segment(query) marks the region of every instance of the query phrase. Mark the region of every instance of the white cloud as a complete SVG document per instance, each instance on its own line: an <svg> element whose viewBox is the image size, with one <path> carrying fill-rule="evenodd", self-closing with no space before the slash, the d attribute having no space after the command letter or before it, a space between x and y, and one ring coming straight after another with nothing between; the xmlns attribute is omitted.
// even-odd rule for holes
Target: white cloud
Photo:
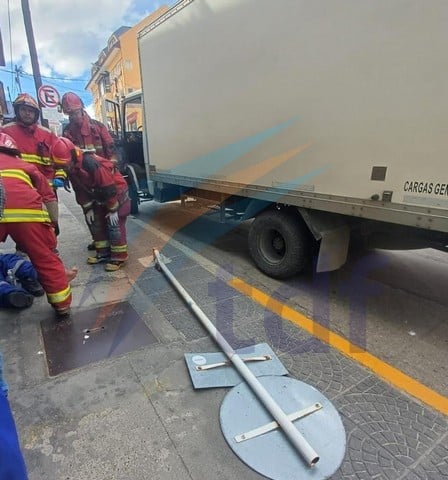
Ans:
<svg viewBox="0 0 448 480"><path fill-rule="evenodd" d="M91 63L96 60L101 49L105 47L107 40L112 33L124 23L128 15L134 16L128 12L132 5L132 0L122 0L113 2L109 0L80 0L73 2L46 0L30 0L29 3L36 47L42 75L50 75L56 72L62 76L75 77L84 74L90 67ZM20 0L10 0L10 14L12 46L10 40L8 20L5 9L3 9L0 24L3 35L4 48L6 58L10 61L12 47L12 64L22 63L21 60L26 59L23 65L26 71L31 72L28 46L25 32Z"/></svg>
<svg viewBox="0 0 448 480"><path fill-rule="evenodd" d="M85 106L85 109L90 117L93 118L95 118L95 114L93 104L90 104Z"/></svg>
<svg viewBox="0 0 448 480"><path fill-rule="evenodd" d="M76 2L65 0L29 0L31 17L42 82L50 85L57 89L61 95L67 91L73 91L80 95L86 105L92 102L91 94L86 91L85 87L90 76L92 63L96 61L102 49L106 47L109 38L120 26L132 26L161 6L174 4L175 0L93 0L80 0ZM0 67L0 79L3 83L7 99L13 100L20 90L37 97L27 38L25 31L21 0L0 0L2 4L2 13L0 17L0 25L6 62L6 67ZM22 68L25 74L19 77L20 86L12 72L17 66Z"/></svg>

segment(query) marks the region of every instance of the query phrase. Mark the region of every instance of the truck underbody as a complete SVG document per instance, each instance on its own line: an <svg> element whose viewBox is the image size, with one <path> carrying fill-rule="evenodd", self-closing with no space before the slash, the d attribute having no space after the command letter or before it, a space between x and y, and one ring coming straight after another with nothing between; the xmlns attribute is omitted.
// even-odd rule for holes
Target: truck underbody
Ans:
<svg viewBox="0 0 448 480"><path fill-rule="evenodd" d="M162 203L179 200L184 205L187 199L199 202L214 214L214 218L221 223L231 223L235 224L252 219L248 238L249 250L254 261L258 268L269 276L277 278L287 278L299 273L315 259L315 267L317 272L336 270L344 264L350 247L369 249L375 248L400 250L430 248L446 251L448 242L448 233L429 229L426 223L424 228L418 224L432 221L427 209L423 218L418 211L400 211L400 206L394 206L401 220L394 223L356 215L353 201L343 200L351 207L352 215L329 211L328 206L325 202L325 211L313 207L311 199L303 199L300 203L294 198L295 204L269 199L275 192L267 193L266 189L255 197L225 193L237 187L217 188L210 190L187 186L198 179L182 180L177 184L162 182L154 173L152 184L152 195L154 200ZM357 211L365 215L374 212L376 217L381 217L378 206L372 208L373 201L359 205ZM381 206L386 210L383 218L390 217L390 202L383 202ZM339 210L343 210L334 197L331 203ZM285 199L288 195L282 195L281 200ZM299 206L307 203L310 207ZM316 196L312 200L320 200ZM251 190L246 186L246 192Z"/></svg>

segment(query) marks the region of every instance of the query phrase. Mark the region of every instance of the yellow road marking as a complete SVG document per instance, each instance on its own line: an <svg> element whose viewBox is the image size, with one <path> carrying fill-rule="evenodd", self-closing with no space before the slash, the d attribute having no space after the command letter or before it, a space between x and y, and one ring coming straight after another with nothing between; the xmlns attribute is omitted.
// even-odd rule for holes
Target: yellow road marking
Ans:
<svg viewBox="0 0 448 480"><path fill-rule="evenodd" d="M249 297L264 307L296 325L355 361L373 371L378 377L382 378L401 390L420 400L443 414L448 415L448 398L427 387L421 383L366 351L353 344L346 339L269 296L256 288L249 285L242 280L234 277L228 282L230 286Z"/></svg>

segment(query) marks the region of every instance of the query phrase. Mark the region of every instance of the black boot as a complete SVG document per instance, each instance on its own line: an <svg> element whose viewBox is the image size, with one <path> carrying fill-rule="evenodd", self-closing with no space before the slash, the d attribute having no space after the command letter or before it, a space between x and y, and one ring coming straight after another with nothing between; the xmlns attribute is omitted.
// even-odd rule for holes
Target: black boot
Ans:
<svg viewBox="0 0 448 480"><path fill-rule="evenodd" d="M64 307L66 308L59 308L61 309L55 308L55 312L56 320L57 322L61 321L66 320L70 317L71 313L71 311L69 307Z"/></svg>
<svg viewBox="0 0 448 480"><path fill-rule="evenodd" d="M38 281L33 279L29 277L20 281L22 287L34 296L37 297L43 296L45 292L44 290Z"/></svg>
<svg viewBox="0 0 448 480"><path fill-rule="evenodd" d="M27 308L31 306L33 302L34 298L31 294L21 291L15 291L6 295L7 301L11 307L16 308Z"/></svg>

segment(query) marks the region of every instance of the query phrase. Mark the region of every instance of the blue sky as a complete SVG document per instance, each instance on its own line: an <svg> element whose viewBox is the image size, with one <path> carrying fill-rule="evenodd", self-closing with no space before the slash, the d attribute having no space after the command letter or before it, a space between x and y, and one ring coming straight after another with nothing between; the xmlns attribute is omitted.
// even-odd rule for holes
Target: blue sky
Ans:
<svg viewBox="0 0 448 480"><path fill-rule="evenodd" d="M108 39L113 32L122 25L132 26L162 5L174 5L175 0L91 0L68 1L64 0L29 0L34 36L43 84L54 86L62 94L67 91L74 91L82 97L86 105L91 104L91 95L85 89L90 73L91 64L96 61L100 52L106 45ZM3 83L7 99L16 97L19 92L19 87L14 73L16 66L25 72L19 76L21 90L36 97L36 93L25 30L20 0L2 0L2 14L0 18L0 26L6 63L5 67L0 66L0 79Z"/></svg>

